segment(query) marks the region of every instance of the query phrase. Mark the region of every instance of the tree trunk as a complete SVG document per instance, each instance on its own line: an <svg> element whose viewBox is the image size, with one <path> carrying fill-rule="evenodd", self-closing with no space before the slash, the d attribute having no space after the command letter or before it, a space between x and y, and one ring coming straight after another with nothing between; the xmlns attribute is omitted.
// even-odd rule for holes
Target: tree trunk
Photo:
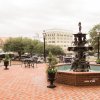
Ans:
<svg viewBox="0 0 100 100"><path fill-rule="evenodd" d="M19 62L21 59L21 51L18 52L19 58Z"/></svg>

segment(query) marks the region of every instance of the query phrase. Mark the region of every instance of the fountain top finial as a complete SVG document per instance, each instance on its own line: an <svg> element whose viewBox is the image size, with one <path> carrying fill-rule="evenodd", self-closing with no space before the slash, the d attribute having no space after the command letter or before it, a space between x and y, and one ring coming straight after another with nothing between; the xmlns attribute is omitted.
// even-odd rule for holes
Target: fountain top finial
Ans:
<svg viewBox="0 0 100 100"><path fill-rule="evenodd" d="M79 29L79 33L81 33L82 25L81 27L81 22L78 23Z"/></svg>

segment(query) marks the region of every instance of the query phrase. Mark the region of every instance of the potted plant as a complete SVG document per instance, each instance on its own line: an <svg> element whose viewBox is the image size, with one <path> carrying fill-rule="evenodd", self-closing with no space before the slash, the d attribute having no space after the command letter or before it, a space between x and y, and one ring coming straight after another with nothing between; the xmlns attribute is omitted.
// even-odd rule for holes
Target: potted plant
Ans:
<svg viewBox="0 0 100 100"><path fill-rule="evenodd" d="M50 85L46 87L51 88L57 87L53 84L53 83L55 79L55 74L56 76L57 69L55 65L57 64L57 59L53 56L51 52L49 52L49 55L48 60L49 66L47 70L48 78L49 82L50 80Z"/></svg>
<svg viewBox="0 0 100 100"><path fill-rule="evenodd" d="M10 69L6 67L8 67L10 58L8 54L5 54L4 62L5 70L6 70Z"/></svg>

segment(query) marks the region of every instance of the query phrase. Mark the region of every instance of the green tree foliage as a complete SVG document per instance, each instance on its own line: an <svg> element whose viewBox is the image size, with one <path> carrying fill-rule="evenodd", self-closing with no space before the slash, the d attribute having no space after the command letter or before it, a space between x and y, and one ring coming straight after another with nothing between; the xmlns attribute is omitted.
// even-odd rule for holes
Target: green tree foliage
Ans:
<svg viewBox="0 0 100 100"><path fill-rule="evenodd" d="M47 45L46 50L46 54L49 54L50 51L53 55L64 55L64 52L62 48L58 46L52 45Z"/></svg>
<svg viewBox="0 0 100 100"><path fill-rule="evenodd" d="M16 37L18 38L9 38L4 45L3 50L7 52L9 51L16 52L18 53L20 58L21 58L21 55L27 52L28 53L32 56L34 54L39 54L40 55L44 53L44 43L37 40L33 40L28 38ZM49 45L46 44L46 52L47 56L46 54L47 57L50 51L53 55L63 55L64 53L64 51L59 46Z"/></svg>
<svg viewBox="0 0 100 100"><path fill-rule="evenodd" d="M34 47L33 40L28 38L23 38L24 48L24 52L26 52L30 54L32 56L33 52L34 53L33 49L34 51Z"/></svg>
<svg viewBox="0 0 100 100"><path fill-rule="evenodd" d="M4 45L3 50L7 52L8 51L18 52L20 58L21 56L21 55L27 52L28 53L32 56L33 53L38 54L43 54L43 43L37 40L33 40L28 38L16 37L18 38L9 38Z"/></svg>
<svg viewBox="0 0 100 100"><path fill-rule="evenodd" d="M90 36L90 42L93 47L95 52L96 52L98 48L97 44L98 46L98 41L97 43L98 39L97 40L98 36L97 38L98 34L97 36L97 30L100 30L100 24L95 25L89 32Z"/></svg>
<svg viewBox="0 0 100 100"><path fill-rule="evenodd" d="M22 40L24 39L21 37L17 37L19 38L12 38L8 39L4 45L3 50L5 51L9 51L18 52L19 56L20 59L21 57L21 56L24 52L24 47L25 45Z"/></svg>
<svg viewBox="0 0 100 100"><path fill-rule="evenodd" d="M44 46L42 42L38 41L38 42L33 45L35 45L34 52L35 53L40 55L43 54L43 49L44 51L43 47L44 49L43 45ZM35 40L34 42L36 42Z"/></svg>

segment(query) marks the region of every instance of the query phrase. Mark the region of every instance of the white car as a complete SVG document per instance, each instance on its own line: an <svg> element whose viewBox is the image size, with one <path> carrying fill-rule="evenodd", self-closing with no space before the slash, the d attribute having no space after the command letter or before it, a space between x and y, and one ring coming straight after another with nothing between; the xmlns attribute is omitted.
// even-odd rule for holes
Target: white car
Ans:
<svg viewBox="0 0 100 100"><path fill-rule="evenodd" d="M38 57L37 63L43 63L44 62L44 58L42 57Z"/></svg>

